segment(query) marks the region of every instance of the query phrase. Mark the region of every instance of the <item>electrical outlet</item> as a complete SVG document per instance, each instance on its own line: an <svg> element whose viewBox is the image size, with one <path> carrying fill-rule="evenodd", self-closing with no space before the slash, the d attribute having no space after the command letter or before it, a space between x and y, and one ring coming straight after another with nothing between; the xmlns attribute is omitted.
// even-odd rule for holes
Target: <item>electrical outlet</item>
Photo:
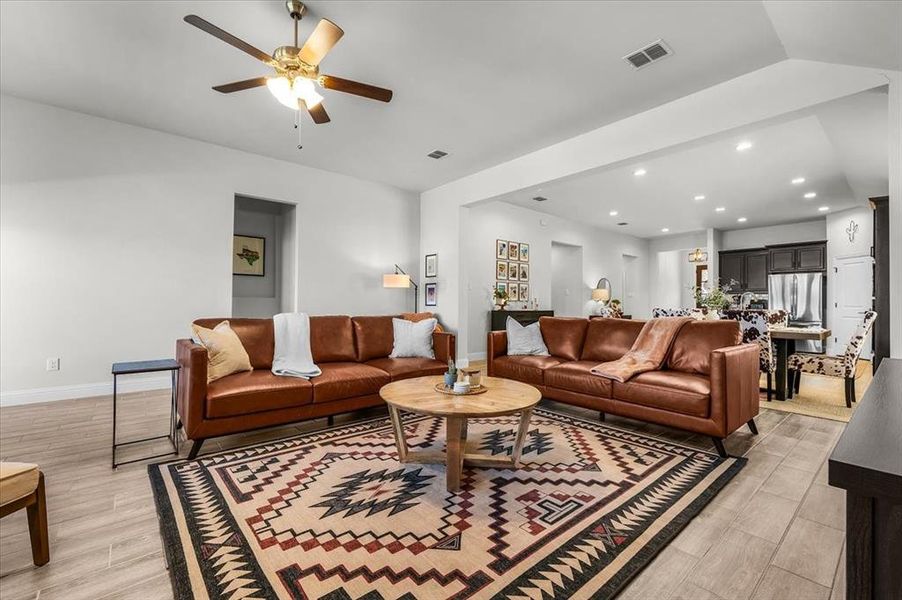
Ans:
<svg viewBox="0 0 902 600"><path fill-rule="evenodd" d="M46 361L46 371L59 371L60 367L60 357L54 358L48 358Z"/></svg>

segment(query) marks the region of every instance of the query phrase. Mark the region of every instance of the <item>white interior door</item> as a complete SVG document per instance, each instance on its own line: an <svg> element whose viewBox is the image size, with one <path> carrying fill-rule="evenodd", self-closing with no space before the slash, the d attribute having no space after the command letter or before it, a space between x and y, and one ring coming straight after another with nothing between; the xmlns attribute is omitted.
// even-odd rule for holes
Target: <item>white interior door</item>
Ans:
<svg viewBox="0 0 902 600"><path fill-rule="evenodd" d="M843 353L849 340L861 322L864 312L872 308L873 282L873 259L869 256L834 258L833 271L834 281L833 285L834 295L834 322L831 327L833 334L833 348L830 353L837 355ZM871 359L871 344L870 336L865 342L860 358Z"/></svg>

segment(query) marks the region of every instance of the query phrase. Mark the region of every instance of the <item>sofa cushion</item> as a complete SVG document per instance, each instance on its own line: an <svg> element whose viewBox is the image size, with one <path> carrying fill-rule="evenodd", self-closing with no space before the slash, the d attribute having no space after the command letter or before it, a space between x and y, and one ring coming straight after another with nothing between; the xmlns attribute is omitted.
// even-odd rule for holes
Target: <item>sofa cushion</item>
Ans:
<svg viewBox="0 0 902 600"><path fill-rule="evenodd" d="M710 380L705 376L668 370L645 372L624 383L613 381L613 397L618 400L706 419L709 413L710 401Z"/></svg>
<svg viewBox="0 0 902 600"><path fill-rule="evenodd" d="M323 374L310 380L313 386L313 399L314 403L320 403L377 393L381 387L390 382L390 377L388 373L370 365L353 362L333 362L320 365Z"/></svg>
<svg viewBox="0 0 902 600"><path fill-rule="evenodd" d="M563 359L572 361L579 360L589 320L582 318L541 317L539 321L543 339L550 354Z"/></svg>
<svg viewBox="0 0 902 600"><path fill-rule="evenodd" d="M393 346L393 333L392 316L365 316L363 317L352 317L358 362L365 362L373 359L386 357L391 353Z"/></svg>
<svg viewBox="0 0 902 600"><path fill-rule="evenodd" d="M310 340L312 356L315 363L357 361L357 354L354 342L353 328L350 316L311 316L310 321Z"/></svg>
<svg viewBox="0 0 902 600"><path fill-rule="evenodd" d="M416 377L431 375L442 375L448 368L447 364L438 360L423 358L378 358L366 362L367 365L377 368L388 373L392 381Z"/></svg>
<svg viewBox="0 0 902 600"><path fill-rule="evenodd" d="M194 337L206 348L208 360L207 369L207 379L208 383L237 372L244 372L254 370L248 355L242 344L240 339L230 327L228 321L223 321L211 329L196 324L192 326Z"/></svg>
<svg viewBox="0 0 902 600"><path fill-rule="evenodd" d="M208 329L212 329L221 322L227 320L231 328L238 337L248 355L251 365L255 369L271 369L274 352L274 332L272 319L232 318L203 318L194 321L195 324Z"/></svg>
<svg viewBox="0 0 902 600"><path fill-rule="evenodd" d="M309 380L292 377L277 376L266 370L256 370L230 375L209 384L207 388L206 407L206 418L220 418L299 406L311 403L313 388Z"/></svg>
<svg viewBox="0 0 902 600"><path fill-rule="evenodd" d="M673 342L667 362L667 369L689 373L710 375L710 355L712 351L720 348L737 345L741 342L741 334L738 321L732 320L691 321L682 327Z"/></svg>
<svg viewBox="0 0 902 600"><path fill-rule="evenodd" d="M544 371L549 368L561 363L562 359L551 356L505 356L496 357L493 361L493 376L507 378L535 385L544 385Z"/></svg>
<svg viewBox="0 0 902 600"><path fill-rule="evenodd" d="M580 359L594 361L598 363L612 361L622 357L631 347L646 321L611 318L594 318L589 320L585 340Z"/></svg>
<svg viewBox="0 0 902 600"><path fill-rule="evenodd" d="M33 493L37 488L40 476L38 465L29 463L11 462L0 462L0 507Z"/></svg>
<svg viewBox="0 0 902 600"><path fill-rule="evenodd" d="M592 360L590 361L579 361L567 362L548 368L544 374L544 382L546 386L587 394L599 397L610 398L612 393L612 384L611 380L590 373L591 368L597 365L598 361Z"/></svg>

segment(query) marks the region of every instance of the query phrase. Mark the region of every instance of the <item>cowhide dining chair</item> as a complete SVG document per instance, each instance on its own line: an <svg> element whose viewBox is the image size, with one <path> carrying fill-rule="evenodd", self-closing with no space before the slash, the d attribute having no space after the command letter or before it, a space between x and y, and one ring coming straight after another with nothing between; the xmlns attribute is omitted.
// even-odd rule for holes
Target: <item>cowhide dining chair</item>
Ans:
<svg viewBox="0 0 902 600"><path fill-rule="evenodd" d="M766 311L754 310L730 310L725 313L726 318L738 320L742 336L742 343L757 343L759 347L759 371L765 373L767 401L772 401L773 381L777 366L775 349L770 333L771 327L785 327L788 323L788 315L785 310L770 310Z"/></svg>
<svg viewBox="0 0 902 600"><path fill-rule="evenodd" d="M692 309L688 308L668 308L654 307L652 310L652 318L676 317L691 316Z"/></svg>
<svg viewBox="0 0 902 600"><path fill-rule="evenodd" d="M788 359L789 396L800 391L801 372L834 377L843 378L845 385L845 396L846 406L850 408L855 398L855 378L857 363L863 348L864 340L870 332L878 314L874 311L865 311L861 321L848 343L844 355L830 356L817 354L797 353L791 355Z"/></svg>

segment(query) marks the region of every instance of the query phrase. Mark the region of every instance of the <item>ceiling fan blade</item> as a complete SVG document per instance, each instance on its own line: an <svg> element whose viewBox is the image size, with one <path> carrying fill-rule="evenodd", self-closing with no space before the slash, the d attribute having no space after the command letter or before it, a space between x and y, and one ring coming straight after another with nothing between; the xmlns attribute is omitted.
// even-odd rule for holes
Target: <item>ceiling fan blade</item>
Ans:
<svg viewBox="0 0 902 600"><path fill-rule="evenodd" d="M314 30L308 38L301 49L298 56L304 62L312 66L317 66L330 50L341 38L344 34L343 30L334 23L326 19L321 19Z"/></svg>
<svg viewBox="0 0 902 600"><path fill-rule="evenodd" d="M304 101L299 99L299 107L302 106L307 110L313 120L317 124L329 123L331 120L324 107L322 102L311 108L308 107Z"/></svg>
<svg viewBox="0 0 902 600"><path fill-rule="evenodd" d="M372 99L387 103L391 101L393 94L391 90L329 75L323 75L319 77L319 82L322 87Z"/></svg>
<svg viewBox="0 0 902 600"><path fill-rule="evenodd" d="M199 17L192 14L183 18L186 22L241 50L268 65L272 65L274 61L272 57L264 52L242 40Z"/></svg>
<svg viewBox="0 0 902 600"><path fill-rule="evenodd" d="M212 87L212 89L218 92L226 94L267 85L267 77L260 77L255 78Z"/></svg>

